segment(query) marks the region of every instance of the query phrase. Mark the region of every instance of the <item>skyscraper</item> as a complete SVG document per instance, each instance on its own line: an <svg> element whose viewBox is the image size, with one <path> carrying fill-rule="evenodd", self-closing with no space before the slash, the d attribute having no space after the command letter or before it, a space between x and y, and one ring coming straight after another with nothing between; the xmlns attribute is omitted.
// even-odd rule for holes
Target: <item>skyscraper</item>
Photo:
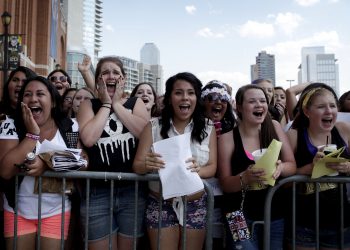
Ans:
<svg viewBox="0 0 350 250"><path fill-rule="evenodd" d="M139 76L140 82L148 82L152 83L153 86L158 94L161 94L163 90L162 82L162 78L163 72L162 67L160 64L160 54L159 50L155 44L153 43L145 43L140 52L140 62L138 67L139 71Z"/></svg>
<svg viewBox="0 0 350 250"><path fill-rule="evenodd" d="M160 54L159 50L155 44L153 43L145 43L141 50L140 57L140 62L145 64L152 65L159 65L160 63Z"/></svg>
<svg viewBox="0 0 350 250"><path fill-rule="evenodd" d="M90 56L93 65L95 65L97 61L99 51L101 51L102 25L102 0L77 0L73 1L65 0L63 4L67 19L67 73L71 76L73 84L75 84L79 87L84 86L84 82L77 68L78 62L82 62L85 55ZM93 66L91 70L93 74Z"/></svg>
<svg viewBox="0 0 350 250"><path fill-rule="evenodd" d="M318 46L316 47L303 47L301 51L301 65L299 66L298 79L298 83L311 82L321 82L325 83L334 89L337 94L339 94L339 77L338 66L336 63L337 59L335 59L335 54L326 54L324 46Z"/></svg>
<svg viewBox="0 0 350 250"><path fill-rule="evenodd" d="M275 87L275 59L274 55L267 54L266 51L261 51L256 58L256 63L255 65L251 65L251 80L253 81L257 79L263 78L264 79L270 79Z"/></svg>

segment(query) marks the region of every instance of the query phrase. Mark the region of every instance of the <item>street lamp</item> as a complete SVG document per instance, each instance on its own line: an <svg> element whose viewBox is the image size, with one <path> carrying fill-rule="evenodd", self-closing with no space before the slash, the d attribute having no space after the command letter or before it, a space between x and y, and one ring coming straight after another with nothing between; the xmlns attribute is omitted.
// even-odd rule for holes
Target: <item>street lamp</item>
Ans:
<svg viewBox="0 0 350 250"><path fill-rule="evenodd" d="M2 23L4 27L4 47L3 45L4 51L3 58L4 56L3 71L3 84L5 84L7 80L8 68L8 28L11 22L11 16L6 10L1 16Z"/></svg>
<svg viewBox="0 0 350 250"><path fill-rule="evenodd" d="M293 80L287 80L285 81L289 82L289 87L291 87L293 81L294 83L294 80Z"/></svg>

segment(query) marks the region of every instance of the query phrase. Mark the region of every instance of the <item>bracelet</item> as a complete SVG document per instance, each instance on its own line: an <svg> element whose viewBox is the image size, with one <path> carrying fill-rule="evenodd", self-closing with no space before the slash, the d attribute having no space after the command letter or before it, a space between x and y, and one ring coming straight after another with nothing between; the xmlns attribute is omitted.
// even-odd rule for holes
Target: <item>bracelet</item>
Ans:
<svg viewBox="0 0 350 250"><path fill-rule="evenodd" d="M100 106L106 108L111 109L111 106L104 105Z"/></svg>
<svg viewBox="0 0 350 250"><path fill-rule="evenodd" d="M29 133L28 133L27 132L25 136L30 139L35 140L36 140L36 141L40 139L40 136L38 135L33 134Z"/></svg>
<svg viewBox="0 0 350 250"><path fill-rule="evenodd" d="M102 105L112 105L112 103L102 103Z"/></svg>

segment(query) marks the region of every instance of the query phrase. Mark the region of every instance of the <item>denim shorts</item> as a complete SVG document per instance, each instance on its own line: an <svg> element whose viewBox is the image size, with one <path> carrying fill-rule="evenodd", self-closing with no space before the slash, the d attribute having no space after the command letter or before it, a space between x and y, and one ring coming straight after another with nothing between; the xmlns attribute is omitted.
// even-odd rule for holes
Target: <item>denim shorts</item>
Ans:
<svg viewBox="0 0 350 250"><path fill-rule="evenodd" d="M186 229L204 229L206 222L206 200L207 196L205 192L200 199L187 202L187 206ZM158 223L160 206L159 205L159 199L149 194L146 215L146 222L147 228L158 228L159 224ZM161 223L161 228L168 227L177 226L179 225L179 221L173 208L172 204L172 200L163 200L162 204Z"/></svg>
<svg viewBox="0 0 350 250"><path fill-rule="evenodd" d="M90 193L88 225L88 240L93 241L100 240L108 236L111 232L112 234L116 233L128 237L134 237L135 209L137 213L137 219L136 224L137 232L136 237L141 237L144 232L144 219L146 204L146 191L143 189L139 189L138 194L138 203L135 205L135 188L133 184L128 186L118 187L114 187L113 198L113 205L110 204L110 189L103 187L92 187ZM86 215L87 211L86 202L86 198L82 194L81 207L81 215L82 225L86 228ZM110 207L113 206L112 220L110 220ZM112 223L112 229L110 232L110 223Z"/></svg>
<svg viewBox="0 0 350 250"><path fill-rule="evenodd" d="M305 247L316 247L316 233L314 229L307 228L299 226L297 226L296 229L296 246ZM331 248L340 248L340 235L339 230L332 230L320 229L319 234L319 239L320 247ZM350 247L350 227L344 229L344 247L346 248ZM289 237L288 242L292 245L292 241Z"/></svg>

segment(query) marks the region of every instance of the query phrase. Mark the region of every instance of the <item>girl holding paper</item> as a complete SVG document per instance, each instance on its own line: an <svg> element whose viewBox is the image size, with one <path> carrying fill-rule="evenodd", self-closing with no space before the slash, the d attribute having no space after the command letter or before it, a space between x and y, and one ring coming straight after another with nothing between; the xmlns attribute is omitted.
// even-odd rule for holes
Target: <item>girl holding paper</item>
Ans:
<svg viewBox="0 0 350 250"><path fill-rule="evenodd" d="M226 214L240 209L240 205L242 200L242 190L245 191L245 198L243 206L243 213L253 236L250 240L234 241L232 235L226 224L227 236L227 243L228 249L260 249L262 245L261 237L263 232L260 226L251 227L254 221L262 221L266 194L268 190L267 186L263 184L265 172L264 168L253 168L255 162L252 153L257 150L268 147L273 139L282 142L282 146L279 159L276 163L276 168L272 176L275 179L292 175L295 173L296 165L288 139L277 121L272 120L268 112L268 96L262 88L253 84L242 86L236 93L236 104L237 114L240 120L237 126L231 131L220 136L218 140L218 170L219 178L222 188L225 193L223 212ZM284 220L283 222L283 200L281 194L276 194L272 204L271 239L271 249L282 249ZM259 190L252 190L248 189L255 183L261 183Z"/></svg>
<svg viewBox="0 0 350 250"><path fill-rule="evenodd" d="M208 178L214 176L216 169L216 133L212 123L205 119L200 103L201 89L202 84L199 79L190 73L179 73L169 78L166 83L166 91L164 97L164 107L162 110L161 117L152 119L150 123L146 126L141 135L139 144L133 166L135 172L141 174L157 171L163 168L165 164L161 155L150 151L154 142L184 134L185 133L191 133L191 145L192 158L187 159L183 159L189 165L188 170L202 178ZM201 191L187 197L186 232L186 249L202 249L205 235L206 199L205 191ZM162 200L161 228L160 249L180 249L181 245L180 234L182 226L178 225L182 223L183 218L178 218L173 205L173 199ZM159 200L161 195L158 182L151 182L146 213L146 222L152 250L157 248L158 222L160 206ZM163 186L168 183L162 183Z"/></svg>
<svg viewBox="0 0 350 250"><path fill-rule="evenodd" d="M350 157L348 146L350 142L350 124L342 122L336 122L337 118L337 106L338 102L337 97L333 89L326 84L318 83L312 83L309 87L302 95L299 102L299 111L288 133L297 164L297 173L299 174L311 176L317 161L324 157L323 149L326 144L336 144L338 149L345 147L341 157L349 159ZM343 186L343 204L341 204L339 183L320 183L319 204L319 219L320 247L330 249L340 249L340 221L341 223L340 210L343 205L344 213L344 243L345 249L349 249L350 245L350 216L348 212L350 210L350 206L346 196L346 185ZM297 194L296 229L296 246L300 249L315 249L316 246L315 215L316 208L315 203L316 196L314 183L305 183ZM350 162L344 162L342 163L326 163L326 166L338 171L340 175L350 174Z"/></svg>
<svg viewBox="0 0 350 250"><path fill-rule="evenodd" d="M28 157L28 153L32 152L37 153L40 149L41 143L45 140L68 147L77 147L78 141L78 124L73 122L70 118L65 118L60 105L61 98L55 87L45 78L40 76L36 76L25 81L18 95L18 101L14 123L10 123L7 128L11 133L11 137L0 140L0 149L7 145L7 151L0 163L1 167L0 173L2 178L14 180L14 175L20 171L18 166L22 166L27 175L19 177L18 202L18 212L17 245L18 249L34 249L36 244L36 236L38 229L38 196L36 186L37 181L35 177L40 176L44 171L48 169L47 165L40 157L36 157L30 161L25 161ZM65 208L64 219L64 239L67 238L69 225L71 204L67 196L62 197L62 186L56 185L55 189L53 184L60 184L53 178L43 178L42 182L41 215L41 229L40 240L42 249L60 249L61 239L61 227L62 209ZM13 189L9 188L6 193L6 198L4 204L5 213L4 232L8 249L12 249L14 241L14 208L15 204L14 189L14 182L11 182ZM65 206L62 205L62 198L65 198Z"/></svg>

